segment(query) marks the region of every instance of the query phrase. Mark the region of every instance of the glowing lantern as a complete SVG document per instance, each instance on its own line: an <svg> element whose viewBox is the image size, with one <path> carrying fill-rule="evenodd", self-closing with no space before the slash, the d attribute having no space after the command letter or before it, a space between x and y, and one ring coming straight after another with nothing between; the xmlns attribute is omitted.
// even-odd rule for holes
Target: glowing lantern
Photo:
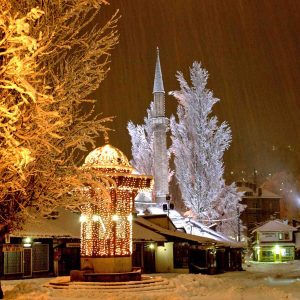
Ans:
<svg viewBox="0 0 300 300"><path fill-rule="evenodd" d="M133 169L130 165L125 155L118 149L108 144L107 144L92 151L86 158L83 166L83 170L94 169L99 175L104 174L114 180L116 185L109 187L110 199L100 199L97 206L88 202L82 209L82 214L80 218L81 224L81 261L82 265L87 264L92 265L95 272L101 273L120 272L126 272L131 271L132 237L132 217L134 205L134 199L139 190L152 188L152 177L133 174ZM93 197L92 191L89 191L89 197Z"/></svg>

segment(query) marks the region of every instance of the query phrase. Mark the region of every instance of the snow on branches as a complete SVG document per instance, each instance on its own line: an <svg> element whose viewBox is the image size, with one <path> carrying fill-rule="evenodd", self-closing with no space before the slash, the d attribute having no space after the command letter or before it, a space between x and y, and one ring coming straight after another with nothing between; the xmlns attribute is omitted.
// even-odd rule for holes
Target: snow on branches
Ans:
<svg viewBox="0 0 300 300"><path fill-rule="evenodd" d="M24 211L27 206L33 207L42 214L49 213L59 205L75 208L86 200L81 193L74 193L83 185L93 185L100 194L105 193L105 178L94 178L93 174L82 172L77 166L83 156L82 150L87 150L88 145L94 146L94 142L100 131L108 130L104 124L112 118L102 118L94 113L93 100L89 96L97 88L108 72L110 52L118 40L116 25L118 18L115 13L109 21L99 24L99 11L102 4L108 4L103 0L87 0L83 1L73 0L36 0L32 8L32 1L22 0L0 0L0 179L0 227L7 225L12 227L18 213Z"/></svg>
<svg viewBox="0 0 300 300"><path fill-rule="evenodd" d="M152 101L148 110L147 108L147 115L144 119L144 124L136 125L131 121L128 122L127 127L131 140L132 147L131 148L133 160L132 158L131 163L136 170L141 174L153 175L154 169L154 157L153 150L154 152L153 144L154 140L153 131L153 122L151 117L151 113L154 108L154 102ZM168 181L170 182L174 172L169 169L168 174ZM171 153L168 149L167 151L168 159L170 159Z"/></svg>
<svg viewBox="0 0 300 300"><path fill-rule="evenodd" d="M136 125L131 121L129 121L127 127L129 134L131 138L132 148L131 147L132 153L132 158L131 163L136 170L141 174L153 175L153 132L151 116L151 112L153 108L153 102L151 102L150 107L147 111L147 115L144 119L144 124L140 125Z"/></svg>
<svg viewBox="0 0 300 300"><path fill-rule="evenodd" d="M172 141L171 150L174 155L174 161L176 169L175 173L182 195L186 207L192 211L199 221L204 222L211 223L217 220L222 224L228 219L237 224L237 207L241 196L237 193L234 185L226 186L223 176L224 171L223 158L224 151L229 148L231 140L231 131L227 123L223 122L219 126L217 116L211 116L213 106L220 100L214 97L212 92L206 88L208 77L208 72L202 68L200 63L194 62L190 72L191 84L190 86L179 71L177 74L177 79L180 85L180 90L169 93L174 96L178 101L177 115L178 122L173 115L170 120L171 136ZM220 225L219 230L225 229L226 226ZM231 225L232 231L238 226Z"/></svg>

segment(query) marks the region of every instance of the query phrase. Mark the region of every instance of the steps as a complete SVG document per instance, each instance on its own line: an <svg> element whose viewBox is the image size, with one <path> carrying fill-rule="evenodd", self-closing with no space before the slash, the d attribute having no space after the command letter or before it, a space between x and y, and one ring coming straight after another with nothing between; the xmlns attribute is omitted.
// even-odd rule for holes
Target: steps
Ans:
<svg viewBox="0 0 300 300"><path fill-rule="evenodd" d="M156 291L162 289L171 291L175 289L174 283L165 278L157 276L153 277L147 276L142 276L142 281L113 282L71 282L69 276L64 277L59 277L52 280L43 286L54 289L63 289L74 290L78 289L85 290L100 290L104 292L117 292L124 291L128 292L147 291Z"/></svg>

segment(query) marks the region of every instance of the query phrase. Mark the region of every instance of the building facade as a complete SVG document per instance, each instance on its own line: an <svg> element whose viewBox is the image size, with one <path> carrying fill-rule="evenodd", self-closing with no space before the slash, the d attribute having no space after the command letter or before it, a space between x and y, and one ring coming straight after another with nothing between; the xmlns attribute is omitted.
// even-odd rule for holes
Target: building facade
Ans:
<svg viewBox="0 0 300 300"><path fill-rule="evenodd" d="M166 215L140 216L134 217L133 224L132 267L141 268L143 273L187 273L191 272L196 273L214 274L228 271L241 270L242 266L242 248L240 244L213 237L206 231L202 237L177 230L171 219ZM28 221L22 230L13 233L11 237L0 245L0 273L2 279L13 279L69 275L71 270L80 270L80 215L63 209L55 219L38 218L34 221Z"/></svg>
<svg viewBox="0 0 300 300"><path fill-rule="evenodd" d="M243 192L241 204L246 205L245 210L241 214L241 220L243 225L246 226L246 234L248 237L252 230L258 226L263 222L280 217L280 203L281 197L271 192L261 188L257 188L255 184L247 182L237 182L238 191Z"/></svg>
<svg viewBox="0 0 300 300"><path fill-rule="evenodd" d="M253 260L260 262L282 262L287 261L294 260L295 256L295 246L294 233L297 229L279 220L272 220L267 222L263 225L257 228L252 231L253 239L252 247L253 251Z"/></svg>

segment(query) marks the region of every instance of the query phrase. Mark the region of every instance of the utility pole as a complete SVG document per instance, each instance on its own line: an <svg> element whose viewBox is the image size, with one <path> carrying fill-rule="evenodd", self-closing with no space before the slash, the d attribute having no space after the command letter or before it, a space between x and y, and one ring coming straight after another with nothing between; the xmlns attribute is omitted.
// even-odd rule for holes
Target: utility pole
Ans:
<svg viewBox="0 0 300 300"><path fill-rule="evenodd" d="M237 241L239 242L241 241L240 226L240 211L238 205L237 207L237 232L238 230L237 235Z"/></svg>

